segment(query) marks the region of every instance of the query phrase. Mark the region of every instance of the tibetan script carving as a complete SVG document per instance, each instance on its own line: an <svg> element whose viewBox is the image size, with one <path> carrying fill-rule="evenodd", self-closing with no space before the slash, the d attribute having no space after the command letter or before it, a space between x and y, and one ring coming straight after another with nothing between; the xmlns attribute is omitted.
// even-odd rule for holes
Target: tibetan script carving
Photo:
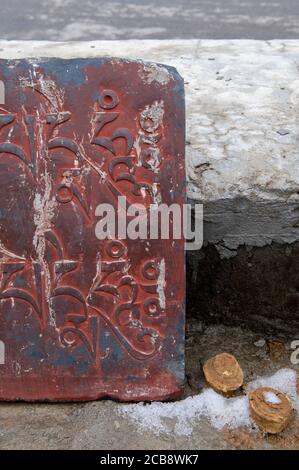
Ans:
<svg viewBox="0 0 299 470"><path fill-rule="evenodd" d="M0 365L0 400L85 400L108 396L124 400L164 399L179 395L184 379L184 239L148 239L131 240L116 233L108 239L100 240L96 235L98 204L116 205L120 197L131 205L143 204L148 210L152 204L184 204L184 104L182 80L174 69L134 62L107 59L77 60L50 59L42 60L0 61L0 79L5 91L0 110L0 339L5 355ZM160 67L164 73L155 75L155 70Z"/></svg>

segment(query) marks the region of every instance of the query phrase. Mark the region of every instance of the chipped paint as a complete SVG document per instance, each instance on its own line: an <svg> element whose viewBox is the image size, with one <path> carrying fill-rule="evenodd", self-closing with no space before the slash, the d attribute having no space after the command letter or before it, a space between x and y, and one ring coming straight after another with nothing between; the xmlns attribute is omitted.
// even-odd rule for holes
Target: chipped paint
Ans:
<svg viewBox="0 0 299 470"><path fill-rule="evenodd" d="M10 259L10 258L15 259L22 260L20 261L25 261L25 258L5 248L5 247L1 240L0 241L0 249L1 255L5 255L1 257L2 262L3 261L6 261Z"/></svg>
<svg viewBox="0 0 299 470"><path fill-rule="evenodd" d="M157 82L162 85L166 85L171 79L171 77L168 71L164 66L156 64L145 64L143 69L141 73L144 78L146 82L146 83L150 84L153 82Z"/></svg>
<svg viewBox="0 0 299 470"><path fill-rule="evenodd" d="M160 306L163 310L166 306L165 287L166 283L165 279L166 275L166 269L165 260L166 259L162 258L159 264L159 273L157 287L157 291L159 296L159 300Z"/></svg>
<svg viewBox="0 0 299 470"><path fill-rule="evenodd" d="M51 277L48 264L45 259L46 240L45 235L48 230L50 230L52 224L52 220L55 214L55 209L57 205L55 199L51 197L52 186L49 174L45 171L43 180L44 182L44 194L36 193L33 205L34 205L34 222L36 227L34 235L33 242L36 252L37 258L43 268L45 283L45 287L46 299L48 303L50 315L50 324L56 328L55 314L51 304Z"/></svg>
<svg viewBox="0 0 299 470"><path fill-rule="evenodd" d="M142 128L148 132L152 132L156 131L162 122L164 114L164 104L163 99L159 101L155 101L152 105L147 105L141 113L140 117L140 121Z"/></svg>

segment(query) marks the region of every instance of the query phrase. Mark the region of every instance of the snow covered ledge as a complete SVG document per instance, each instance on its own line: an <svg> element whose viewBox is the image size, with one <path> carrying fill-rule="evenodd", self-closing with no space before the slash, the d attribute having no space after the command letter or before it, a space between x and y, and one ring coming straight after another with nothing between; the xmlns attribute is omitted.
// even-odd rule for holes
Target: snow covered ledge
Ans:
<svg viewBox="0 0 299 470"><path fill-rule="evenodd" d="M204 202L205 234L206 248L196 255L190 256L188 273L190 310L212 320L239 321L251 319L253 325L272 325L274 319L277 326L287 330L294 320L299 329L299 284L297 260L299 255L299 141L298 133L299 113L299 41L197 40L131 40L58 43L39 41L0 41L0 58L57 57L67 58L108 56L134 58L174 65L185 80L187 114L186 157L189 200ZM148 80L164 80L165 76L161 74L149 74Z"/></svg>

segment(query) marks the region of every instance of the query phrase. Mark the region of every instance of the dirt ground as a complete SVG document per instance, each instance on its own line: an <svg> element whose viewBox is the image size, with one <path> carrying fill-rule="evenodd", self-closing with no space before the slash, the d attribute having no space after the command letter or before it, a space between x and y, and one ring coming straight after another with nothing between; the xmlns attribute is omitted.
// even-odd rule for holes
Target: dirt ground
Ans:
<svg viewBox="0 0 299 470"><path fill-rule="evenodd" d="M190 437L180 437L172 433L157 436L151 431L139 431L138 426L119 414L119 408L124 405L108 400L79 404L46 404L4 403L0 404L0 449L71 449L126 450L139 449L143 450L162 449L180 450L197 449L299 449L299 420L295 413L291 422L287 429L277 436L271 436L245 429L232 430L228 429L216 430L205 420L198 421ZM197 321L188 325L186 344L186 367L187 381L185 389L185 397L198 393L205 387L200 365L209 357L222 351L228 351L236 356L243 368L246 382L259 376L273 373L283 367L293 367L290 361L290 342L297 337L268 337L238 328L219 326L206 327ZM262 339L267 341L261 348L253 344ZM274 339L280 343L273 343Z"/></svg>

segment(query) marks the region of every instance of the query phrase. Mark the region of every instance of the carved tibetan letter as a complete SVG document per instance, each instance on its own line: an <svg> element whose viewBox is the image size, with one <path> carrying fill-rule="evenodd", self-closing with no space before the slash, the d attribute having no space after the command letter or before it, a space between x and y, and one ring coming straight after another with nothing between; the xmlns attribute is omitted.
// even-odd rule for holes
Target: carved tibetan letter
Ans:
<svg viewBox="0 0 299 470"><path fill-rule="evenodd" d="M107 59L76 60L50 59L46 60L0 61L0 79L3 86L0 110L0 338L1 349L0 372L0 400L86 400L107 396L125 400L150 400L174 397L180 393L184 379L184 239L149 237L150 228L144 222L153 207L184 203L184 107L183 82L174 69L153 64ZM102 239L104 207L111 209L107 239ZM136 220L134 210L142 206L143 210ZM130 225L130 236L126 233Z"/></svg>

